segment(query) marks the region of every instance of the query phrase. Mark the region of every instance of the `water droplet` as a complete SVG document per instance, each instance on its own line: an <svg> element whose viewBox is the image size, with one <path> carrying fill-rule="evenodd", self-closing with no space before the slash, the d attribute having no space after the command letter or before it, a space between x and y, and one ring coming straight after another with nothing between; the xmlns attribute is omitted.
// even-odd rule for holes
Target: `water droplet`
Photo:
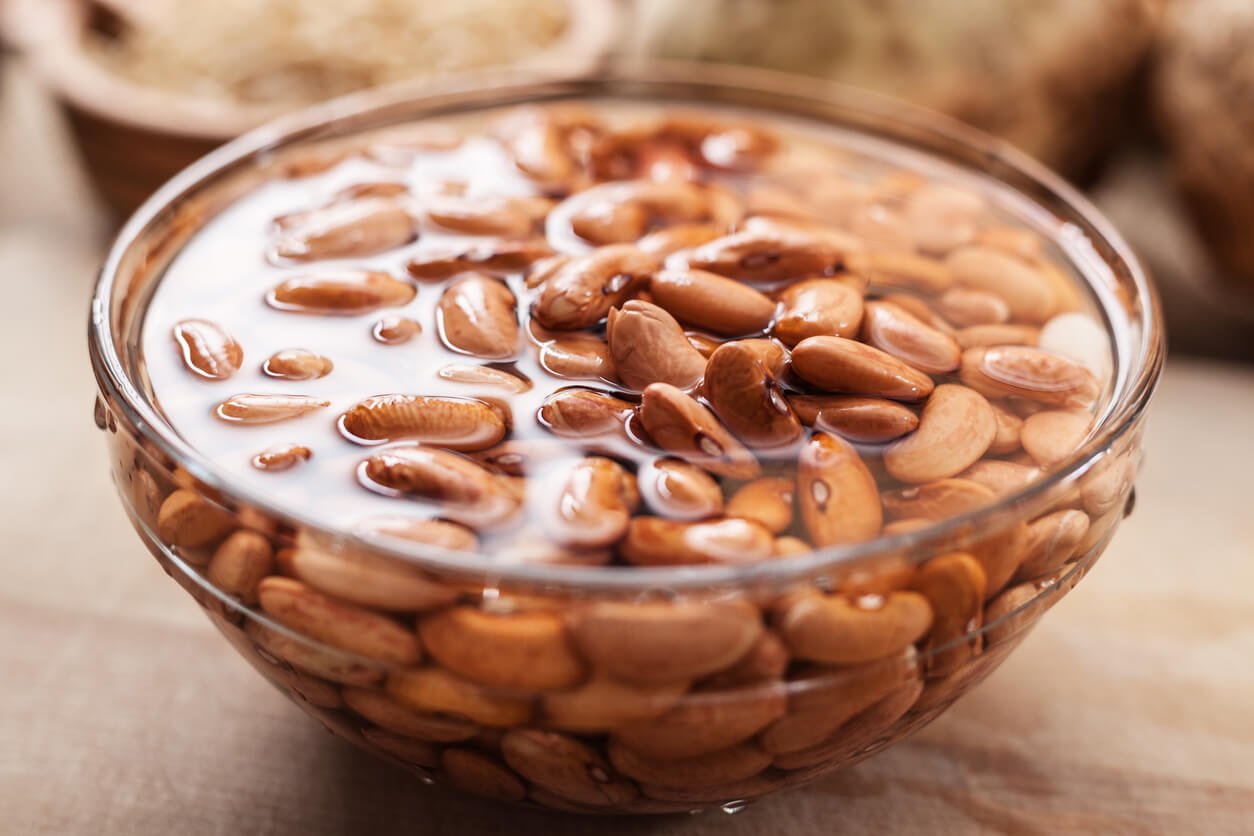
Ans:
<svg viewBox="0 0 1254 836"><path fill-rule="evenodd" d="M729 815L734 815L742 811L748 807L751 802L744 799L739 799L724 803L719 807L723 812Z"/></svg>

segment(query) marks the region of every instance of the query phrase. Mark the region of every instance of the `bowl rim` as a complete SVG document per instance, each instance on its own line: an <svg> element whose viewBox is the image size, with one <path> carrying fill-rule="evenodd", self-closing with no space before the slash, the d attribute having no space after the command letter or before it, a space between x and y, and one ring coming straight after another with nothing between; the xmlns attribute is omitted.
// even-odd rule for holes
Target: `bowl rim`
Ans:
<svg viewBox="0 0 1254 836"><path fill-rule="evenodd" d="M1010 145L942 115L876 94L830 82L771 71L681 62L658 62L646 68L617 68L586 73L481 73L359 92L291 114L244 135L194 163L154 193L123 226L102 264L91 302L88 341L93 370L108 405L119 410L138 435L183 468L201 485L234 503L251 507L315 540L400 560L441 575L490 579L499 584L541 585L548 589L629 593L735 587L814 576L837 566L888 553L912 553L927 544L971 532L998 531L987 523L1047 499L1114 453L1111 446L1136 426L1156 390L1166 351L1161 305L1155 288L1125 241L1087 199L1055 174ZM421 108L420 120L449 111L574 98L648 98L650 93L656 101L725 105L721 97L752 94L771 102L781 114L798 116L794 100L882 121L880 137L904 146L900 136L883 133L888 128L917 131L932 139L956 142L1037 187L1075 215L1102 242L1136 290L1139 336L1131 358L1115 357L1130 364L1125 385L1113 395L1106 412L1083 445L1045 477L986 506L915 529L862 542L825 547L806 554L749 563L638 568L496 563L490 556L453 551L393 539L369 538L276 506L265 495L235 485L168 424L131 379L116 349L110 314L114 287L129 249L176 204L227 171L289 144L340 137L353 121ZM1075 263L1076 271L1092 280L1083 264ZM363 127L380 128L389 123L374 122Z"/></svg>
<svg viewBox="0 0 1254 836"><path fill-rule="evenodd" d="M28 57L38 77L48 84L65 104L105 121L186 139L225 142L288 113L303 110L280 104L241 104L162 89L131 80L107 67L84 49L83 34L88 18L88 4L94 1L107 8L124 8L127 4L112 0L11 0L8 16L16 46ZM521 72L542 72L564 66L590 72L608 59L612 51L620 12L613 0L565 0L569 16L566 29L554 40L509 67ZM367 89L381 90L413 83L411 78Z"/></svg>

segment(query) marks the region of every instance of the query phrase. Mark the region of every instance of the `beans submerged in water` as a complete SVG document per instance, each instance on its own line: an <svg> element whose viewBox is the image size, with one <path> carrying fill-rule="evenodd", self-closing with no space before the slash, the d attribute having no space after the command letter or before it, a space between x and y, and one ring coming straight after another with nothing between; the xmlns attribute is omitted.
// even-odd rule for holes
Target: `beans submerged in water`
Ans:
<svg viewBox="0 0 1254 836"><path fill-rule="evenodd" d="M234 395L218 403L217 417L239 426L291 420L337 402L341 437L363 447L356 473L409 473L414 464L380 469L392 444L477 454L491 464L496 446L550 441L546 454L519 458L496 487L518 501L517 521L557 544L608 551L611 564L640 563L643 518L716 525L721 513L766 526L782 542L766 550L751 536L753 560L876 537L882 524L916 512L929 519L978 507L990 479L994 498L1063 464L1086 437L1109 370L1096 326L1039 236L998 212L986 196L956 183L865 161L870 180L820 142L688 114L624 124L591 110L558 106L521 110L501 118L486 134L381 157L402 168L334 188L310 188L307 204L271 214L273 252L291 264L258 277L256 290L310 349L280 349L261 365L275 380L316 382L316 391ZM189 316L173 328L186 368L195 378L225 380L240 370L246 344L265 341L241 319L231 334L210 320ZM570 466L592 455L624 467L645 500L629 507L581 500L583 471ZM327 439L296 432L281 443L321 454L300 478L324 480L353 453L322 451ZM650 565L692 563L698 527L647 547ZM373 476L362 486L419 514L441 514L441 502L412 491L381 492ZM349 345L337 321L362 317L387 354ZM508 190L478 177L476 165L493 158L516 171ZM303 459L267 452L254 463L272 471ZM802 179L789 166L792 147L810 161ZM510 536L494 523L483 548ZM758 478L792 487L741 489ZM543 510L550 494L565 509L556 514ZM353 262L387 250L392 261ZM1027 463L1025 480L1002 472ZM598 512L614 523L589 525ZM575 481L553 494L568 472Z"/></svg>
<svg viewBox="0 0 1254 836"><path fill-rule="evenodd" d="M330 725L382 754L478 795L581 812L670 812L748 799L857 758L978 680L1041 609L1037 601L1101 543L1120 513L1135 469L1124 449L1106 456L1077 484L986 533L968 519L1064 467L1091 436L1113 366L1100 329L1045 240L1009 217L981 190L860 156L823 140L691 112L646 119L566 104L522 109L444 143L397 131L345 154L346 163L284 180L286 206L262 213L263 194L245 195L237 205L273 221L211 311L195 296L159 325L165 370L153 357L153 387L176 427L205 452L239 465L267 500L294 513L281 521L226 499L184 471L160 480L141 467L125 487L139 519L222 594L210 607L259 667ZM780 573L821 560L822 577L747 593L745 586L618 596L484 583L482 565L580 572ZM893 544L859 560L826 560L829 550L861 551L883 537ZM179 301L179 260L161 302ZM324 540L304 520L346 531ZM249 607L242 632L230 607Z"/></svg>

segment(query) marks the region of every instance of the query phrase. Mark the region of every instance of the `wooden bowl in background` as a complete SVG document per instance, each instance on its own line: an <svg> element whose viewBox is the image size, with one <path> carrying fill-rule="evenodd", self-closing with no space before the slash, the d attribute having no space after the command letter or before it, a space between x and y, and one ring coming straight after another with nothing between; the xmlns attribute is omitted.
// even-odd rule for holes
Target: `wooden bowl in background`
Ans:
<svg viewBox="0 0 1254 836"><path fill-rule="evenodd" d="M291 109L278 106L245 105L204 99L141 85L110 72L83 49L83 35L88 31L110 37L118 35L120 16L126 13L127 0L0 0L0 10L7 19L8 35L54 93L63 110L90 180L103 201L120 218L130 214L159 186L184 167L230 139ZM619 11L615 0L569 0L570 22L562 36L533 57L513 66L524 69L561 67L573 71L590 70L610 54Z"/></svg>

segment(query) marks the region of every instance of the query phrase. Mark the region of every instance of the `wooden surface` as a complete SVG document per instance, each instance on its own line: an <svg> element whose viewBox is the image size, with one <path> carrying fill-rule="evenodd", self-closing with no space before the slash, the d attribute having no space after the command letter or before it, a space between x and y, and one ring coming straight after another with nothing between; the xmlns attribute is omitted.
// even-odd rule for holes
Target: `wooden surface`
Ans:
<svg viewBox="0 0 1254 836"><path fill-rule="evenodd" d="M93 388L84 345L88 293L100 252L101 231L70 168L72 159L42 99L12 75L0 97L0 276L6 295L0 310L0 375L6 389L0 419L0 769L0 834L495 834L696 834L1253 833L1254 827L1254 529L1249 477L1254 458L1254 369L1173 360L1152 412L1137 509L1101 562L986 683L914 738L842 774L760 803L739 814L597 821L521 811L423 789L409 776L330 737L268 686L222 640L188 597L160 571L127 525L108 480L103 442L91 420Z"/></svg>

